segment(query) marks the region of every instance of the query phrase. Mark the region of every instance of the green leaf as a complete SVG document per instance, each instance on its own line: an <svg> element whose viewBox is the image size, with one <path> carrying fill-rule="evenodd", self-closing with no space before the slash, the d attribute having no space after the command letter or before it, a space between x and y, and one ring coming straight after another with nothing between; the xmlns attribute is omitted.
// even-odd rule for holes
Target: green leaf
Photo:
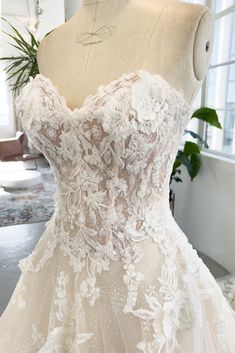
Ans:
<svg viewBox="0 0 235 353"><path fill-rule="evenodd" d="M22 70L20 74L18 76L14 84L13 88L13 92L14 96L18 93L19 89L22 85L22 81L21 79L23 75L24 77L25 72Z"/></svg>
<svg viewBox="0 0 235 353"><path fill-rule="evenodd" d="M178 168L181 164L181 162L180 161L176 159L174 163L173 168L174 169Z"/></svg>
<svg viewBox="0 0 235 353"><path fill-rule="evenodd" d="M190 176L191 180L197 175L200 169L201 163L200 153L194 152L193 152L189 155L185 154L185 152L183 151L178 151L177 158L177 159L181 161L182 165L184 165L186 168Z"/></svg>
<svg viewBox="0 0 235 353"><path fill-rule="evenodd" d="M45 36L45 37L49 35L49 34L55 30L56 29L52 29L52 30L48 32Z"/></svg>
<svg viewBox="0 0 235 353"><path fill-rule="evenodd" d="M191 163L190 162L187 155L182 151L178 151L177 158L177 160L181 162L181 164L185 166L185 167L189 167L187 166Z"/></svg>
<svg viewBox="0 0 235 353"><path fill-rule="evenodd" d="M9 80L15 76L20 72L25 70L28 66L28 63L22 67L20 67L17 71L13 71L7 78L6 81Z"/></svg>
<svg viewBox="0 0 235 353"><path fill-rule="evenodd" d="M196 175L197 175L200 169L201 164L200 149L198 145L197 144L190 141L186 141L185 144L184 149L180 154L180 158L185 167L186 167L191 179L192 181Z"/></svg>
<svg viewBox="0 0 235 353"><path fill-rule="evenodd" d="M177 182L182 182L182 179L178 177L173 177L172 179L176 181Z"/></svg>
<svg viewBox="0 0 235 353"><path fill-rule="evenodd" d="M8 33L9 36L14 37L12 38L26 48L30 48L30 46L27 42L19 32L13 25L8 22L9 26L11 27L13 31L16 35L17 36L11 35Z"/></svg>
<svg viewBox="0 0 235 353"><path fill-rule="evenodd" d="M39 43L39 41L37 41L31 32L25 27L26 31L29 33L31 40L31 44L29 44L14 26L10 24L7 20L4 19L12 29L14 33L15 34L11 34L4 31L2 32L4 33L13 39L18 45L18 50L21 50L29 54L36 53Z"/></svg>
<svg viewBox="0 0 235 353"><path fill-rule="evenodd" d="M200 149L198 145L198 144L195 143L190 141L186 141L184 147L184 153L188 156L192 154L193 153L200 153Z"/></svg>
<svg viewBox="0 0 235 353"><path fill-rule="evenodd" d="M6 66L4 70L5 70L6 73L10 72L12 70L16 67L17 67L18 63L16 62L12 62L14 63L7 65L9 66Z"/></svg>
<svg viewBox="0 0 235 353"><path fill-rule="evenodd" d="M27 29L28 34L29 33L31 40L31 47L34 47L34 45L37 49L39 45L39 41L37 41L33 34Z"/></svg>
<svg viewBox="0 0 235 353"><path fill-rule="evenodd" d="M27 55L28 55L28 52L23 48L9 42L7 43L9 44L20 51Z"/></svg>
<svg viewBox="0 0 235 353"><path fill-rule="evenodd" d="M193 153L190 157L190 164L188 168L188 171L192 181L198 173L200 169L201 165L201 159L200 154L196 153Z"/></svg>
<svg viewBox="0 0 235 353"><path fill-rule="evenodd" d="M200 169L201 165L201 160L200 149L203 145L205 148L209 148L207 143L201 136L194 132L190 130L184 129L184 135L187 134L191 135L195 139L197 139L197 143L190 141L186 141L184 147L184 151L178 150L176 158L174 162L170 179L170 183L177 178L178 178L177 174L180 174L181 170L179 168L182 164L187 170L192 181L198 173ZM220 123L218 119L218 116L215 110L207 107L202 107L194 112L191 118L197 118L207 123L212 126L214 126L218 128L222 128Z"/></svg>
<svg viewBox="0 0 235 353"><path fill-rule="evenodd" d="M194 132L190 130L185 129L184 131L184 135L189 134L195 139L199 139L198 140L201 146L204 146L205 148L209 148L209 146L206 141L207 140L203 140L201 137L201 136Z"/></svg>
<svg viewBox="0 0 235 353"><path fill-rule="evenodd" d="M21 47L22 48L24 48L24 46L23 46L21 41L14 35L5 31L2 31L2 33L3 33L9 37L13 39L13 41L18 43Z"/></svg>
<svg viewBox="0 0 235 353"><path fill-rule="evenodd" d="M209 125L214 126L221 129L222 127L218 119L218 116L216 110L207 107L204 107L200 108L194 112L191 118L197 118L208 123Z"/></svg>
<svg viewBox="0 0 235 353"><path fill-rule="evenodd" d="M0 60L10 60L8 61L13 60L22 60L23 57L21 56L16 57L18 56L12 56L10 57L1 57Z"/></svg>

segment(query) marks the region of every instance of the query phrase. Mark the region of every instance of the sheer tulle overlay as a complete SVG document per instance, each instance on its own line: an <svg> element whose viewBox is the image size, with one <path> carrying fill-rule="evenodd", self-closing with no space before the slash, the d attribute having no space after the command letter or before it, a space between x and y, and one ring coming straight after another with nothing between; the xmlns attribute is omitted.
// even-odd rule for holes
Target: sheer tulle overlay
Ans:
<svg viewBox="0 0 235 353"><path fill-rule="evenodd" d="M16 110L30 139L49 161L56 178L55 211L34 251L19 263L22 273L8 306L0 319L0 353L7 353L175 353L235 353L235 324L234 313L208 269L203 263L172 216L168 201L170 175L181 137L191 115L191 110L182 93L169 85L161 76L140 69L135 72L127 73L108 84L100 86L95 94L87 97L81 107L71 110L50 79L39 74L24 87L16 102Z"/></svg>

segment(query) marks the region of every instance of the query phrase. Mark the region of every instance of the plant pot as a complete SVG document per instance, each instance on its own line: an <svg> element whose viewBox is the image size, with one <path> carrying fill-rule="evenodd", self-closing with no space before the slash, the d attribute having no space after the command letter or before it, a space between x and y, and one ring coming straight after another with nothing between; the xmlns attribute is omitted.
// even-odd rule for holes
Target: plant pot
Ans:
<svg viewBox="0 0 235 353"><path fill-rule="evenodd" d="M15 137L8 138L2 139L0 141L0 161L11 160L13 159L14 161L14 157L17 156L23 155L23 149L24 133L21 131L17 131Z"/></svg>
<svg viewBox="0 0 235 353"><path fill-rule="evenodd" d="M174 212L175 200L175 194L172 189L170 189L169 196L169 206L171 210L173 216L174 216Z"/></svg>

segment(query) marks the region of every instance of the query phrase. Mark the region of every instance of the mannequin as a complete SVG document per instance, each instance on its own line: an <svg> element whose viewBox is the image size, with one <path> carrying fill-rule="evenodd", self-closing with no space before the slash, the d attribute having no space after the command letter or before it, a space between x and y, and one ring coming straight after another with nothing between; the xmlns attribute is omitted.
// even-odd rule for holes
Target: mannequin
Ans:
<svg viewBox="0 0 235 353"><path fill-rule="evenodd" d="M86 97L96 93L98 86L109 83L118 78L124 73L132 72L140 68L162 76L169 84L177 89L182 89L188 103L192 104L201 85L207 71L212 50L213 34L213 16L210 10L205 6L186 3L176 0L121 0L95 1L87 0L76 14L67 22L57 28L43 39L39 47L37 56L40 73L51 79L61 95L63 95L69 108L81 107ZM113 30L109 37L93 45L82 45L78 40L84 32L93 31L109 24Z"/></svg>

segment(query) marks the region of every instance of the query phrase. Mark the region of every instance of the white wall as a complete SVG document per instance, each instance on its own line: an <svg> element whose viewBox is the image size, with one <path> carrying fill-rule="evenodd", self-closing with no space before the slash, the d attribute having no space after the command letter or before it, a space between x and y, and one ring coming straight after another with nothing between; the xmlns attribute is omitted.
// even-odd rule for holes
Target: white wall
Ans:
<svg viewBox="0 0 235 353"><path fill-rule="evenodd" d="M184 168L183 176L183 183L173 183L173 188L176 193L175 218L177 222L188 238L192 245L198 250L215 260L231 273L235 274L235 162L220 158L216 158L204 153L202 157L202 166L199 174L192 183Z"/></svg>
<svg viewBox="0 0 235 353"><path fill-rule="evenodd" d="M10 85L13 83L13 80L5 82L5 87L3 88L4 81L0 83L2 84L1 89L2 91L4 88L4 93L6 93L6 99L8 107L8 113L9 115L7 123L0 120L0 138L9 138L15 136L16 130L14 114L13 103L13 99ZM12 56L17 55L18 51L7 43L10 42L10 38L1 32L1 40L0 55L1 57L6 56ZM23 34L25 35L24 23L15 18L17 17L4 15L3 17L19 30ZM5 21L1 21L1 30L6 32L10 32L9 25ZM3 68L7 66L10 62L2 61L0 63L0 71L2 72ZM1 99L5 99L2 96ZM3 77L3 75L0 76Z"/></svg>
<svg viewBox="0 0 235 353"><path fill-rule="evenodd" d="M55 28L59 26L65 22L65 9L64 0L41 0L40 2L40 6L41 6L43 10L43 14L41 19L37 33L37 37L38 39L42 39L46 34Z"/></svg>
<svg viewBox="0 0 235 353"><path fill-rule="evenodd" d="M66 21L70 19L79 9L83 2L83 0L65 0L65 15Z"/></svg>

